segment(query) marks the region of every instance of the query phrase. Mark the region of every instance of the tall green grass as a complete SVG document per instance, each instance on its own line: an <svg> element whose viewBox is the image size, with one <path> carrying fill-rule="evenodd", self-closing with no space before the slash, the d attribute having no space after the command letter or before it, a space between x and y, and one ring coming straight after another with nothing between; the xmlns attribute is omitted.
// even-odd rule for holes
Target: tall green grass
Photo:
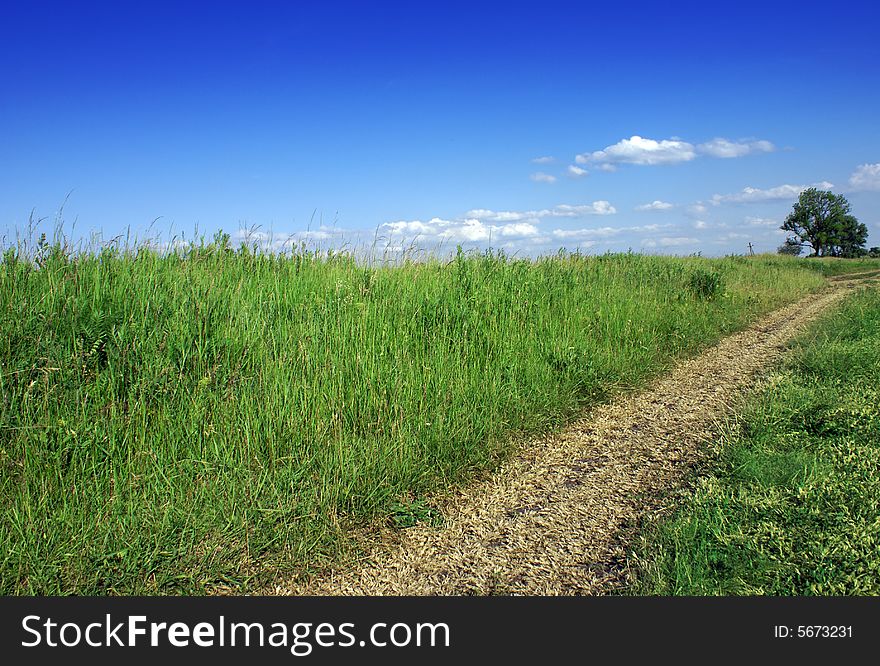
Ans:
<svg viewBox="0 0 880 666"><path fill-rule="evenodd" d="M550 428L615 389L634 386L681 354L692 352L761 314L820 286L822 277L804 261L766 256L720 259L561 255L529 262L490 252L379 267L366 265L347 255L300 250L284 256L229 248L221 236L217 242L194 244L164 254L142 246L121 251L110 247L72 254L61 245L42 243L32 252L6 251L0 270L0 594L202 593L223 585L242 591L337 556L352 525L390 512L394 506L493 465L515 434Z"/></svg>
<svg viewBox="0 0 880 666"><path fill-rule="evenodd" d="M724 442L720 458L671 517L646 529L636 553L636 580L630 591L638 594L729 595L880 595L880 345L880 293L875 289L854 298L797 342L791 361L777 373L745 412L740 430Z"/></svg>

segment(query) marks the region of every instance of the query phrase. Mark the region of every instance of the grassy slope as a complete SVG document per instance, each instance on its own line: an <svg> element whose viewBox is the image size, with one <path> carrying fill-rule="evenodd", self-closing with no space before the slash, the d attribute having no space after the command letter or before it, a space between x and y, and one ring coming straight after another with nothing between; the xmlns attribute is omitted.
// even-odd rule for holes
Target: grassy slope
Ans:
<svg viewBox="0 0 880 666"><path fill-rule="evenodd" d="M400 500L455 481L493 463L512 433L551 427L616 386L635 385L677 355L693 351L747 321L818 286L818 264L781 258L677 259L629 255L551 258L534 263L488 255L370 270L343 256L319 258L307 252L281 259L205 246L162 257L146 250L121 255L109 250L71 260L57 249L43 248L40 271L7 255L0 269L0 501L0 593L103 593L202 592L222 583L244 591L260 575L312 565L333 556L345 541L346 520L380 515ZM721 274L726 295L708 300L694 294L693 275Z"/></svg>
<svg viewBox="0 0 880 666"><path fill-rule="evenodd" d="M875 289L859 295L797 342L792 360L778 373L745 413L740 431L724 444L716 470L699 480L696 490L672 518L648 529L639 551L635 594L702 594L841 595L880 594L880 346L880 293Z"/></svg>

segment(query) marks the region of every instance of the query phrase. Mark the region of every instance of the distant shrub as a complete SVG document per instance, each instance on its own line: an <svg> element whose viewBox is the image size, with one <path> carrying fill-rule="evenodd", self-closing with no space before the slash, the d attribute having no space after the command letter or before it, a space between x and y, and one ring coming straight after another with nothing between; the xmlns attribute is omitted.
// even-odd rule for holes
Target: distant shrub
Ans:
<svg viewBox="0 0 880 666"><path fill-rule="evenodd" d="M697 268L689 276L687 285L690 292L696 297L703 300L711 300L715 298L723 292L723 280L720 273L699 268Z"/></svg>

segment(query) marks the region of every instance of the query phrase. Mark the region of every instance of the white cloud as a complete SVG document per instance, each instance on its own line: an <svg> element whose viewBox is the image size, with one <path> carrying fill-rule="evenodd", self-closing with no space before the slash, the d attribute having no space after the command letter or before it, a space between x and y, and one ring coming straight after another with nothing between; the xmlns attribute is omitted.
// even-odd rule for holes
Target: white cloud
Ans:
<svg viewBox="0 0 880 666"><path fill-rule="evenodd" d="M523 220L537 220L550 214L549 210L519 212L513 211L494 211L486 209L474 209L465 213L466 217L497 222L509 222Z"/></svg>
<svg viewBox="0 0 880 666"><path fill-rule="evenodd" d="M457 220L447 220L436 217L424 222L419 220L390 222L380 226L379 230L382 235L388 235L393 238L401 236L406 239L453 243L464 242L481 242L501 238L527 238L537 236L539 231L534 225L526 222L518 222L507 224L487 224L478 219L472 218Z"/></svg>
<svg viewBox="0 0 880 666"><path fill-rule="evenodd" d="M474 209L467 212L464 216L491 222L503 222L528 221L536 223L545 218L575 218L587 215L611 215L617 212L614 206L605 200L599 200L589 204L573 205L561 204L551 209L546 209L523 211L495 211L487 209Z"/></svg>
<svg viewBox="0 0 880 666"><path fill-rule="evenodd" d="M801 192L811 187L822 190L829 190L834 187L832 183L825 181L808 185L793 185L787 184L767 189L747 187L737 193L724 195L714 194L711 201L715 206L724 203L745 203L776 200L787 200L796 199Z"/></svg>
<svg viewBox="0 0 880 666"><path fill-rule="evenodd" d="M693 227L696 229L700 230L705 229L709 227L708 223L702 220L698 220L694 222Z"/></svg>
<svg viewBox="0 0 880 666"><path fill-rule="evenodd" d="M713 157L720 158L734 158L744 156L753 153L768 152L772 152L777 149L771 142L763 140L734 142L724 138L715 138L710 141L699 144L696 148L699 153Z"/></svg>
<svg viewBox="0 0 880 666"><path fill-rule="evenodd" d="M656 240L650 239L646 239L642 241L642 245L649 248L660 247L668 248L671 247L678 247L687 245L691 245L699 243L698 239L687 237L662 237Z"/></svg>
<svg viewBox="0 0 880 666"><path fill-rule="evenodd" d="M567 169L568 176L577 177L582 177L588 175L589 171L580 167L573 165L569 165Z"/></svg>
<svg viewBox="0 0 880 666"><path fill-rule="evenodd" d="M849 179L849 184L852 189L857 190L880 190L880 163L870 164L866 163L858 166Z"/></svg>
<svg viewBox="0 0 880 666"><path fill-rule="evenodd" d="M600 164L610 164L625 163L645 165L672 164L692 160L697 156L692 144L678 140L664 140L658 141L634 135L602 150L576 155L577 164L595 163Z"/></svg>
<svg viewBox="0 0 880 666"><path fill-rule="evenodd" d="M564 239L587 238L607 238L615 236L625 231L625 228L605 227L599 228L563 229L557 229L553 230L552 234L555 238Z"/></svg>
<svg viewBox="0 0 880 666"><path fill-rule="evenodd" d="M579 217L585 215L611 215L617 212L614 206L605 200L599 200L590 204L573 206L563 204L557 206L554 210L554 216L560 217Z"/></svg>
<svg viewBox="0 0 880 666"><path fill-rule="evenodd" d="M594 164L597 168L607 171L615 171L618 164L656 165L673 164L691 161L701 155L718 158L735 158L754 153L774 152L776 148L771 142L764 140L742 140L734 141L720 137L695 145L678 137L660 140L656 140L633 135L601 150L578 154L575 159L578 164Z"/></svg>
<svg viewBox="0 0 880 666"><path fill-rule="evenodd" d="M669 224L661 225L653 224L651 225L612 227L608 226L595 228L563 229L556 229L552 231L552 236L557 239L568 240L609 239L627 233L636 233L653 232L673 226Z"/></svg>
<svg viewBox="0 0 880 666"><path fill-rule="evenodd" d="M343 245L347 241L354 241L360 238L360 231L339 228L325 225L321 225L318 229L307 230L290 233L279 233L263 231L256 229L247 229L241 228L231 235L233 246L243 243L250 247L255 245L264 251L279 252L294 250L301 244L312 245L316 244Z"/></svg>
<svg viewBox="0 0 880 666"><path fill-rule="evenodd" d="M552 164L556 159L552 156L541 156L543 157L538 157L531 160L532 163L539 164Z"/></svg>
<svg viewBox="0 0 880 666"><path fill-rule="evenodd" d="M663 237L658 240L660 246L665 247L675 247L685 245L695 244L699 242L698 239L690 237Z"/></svg>
<svg viewBox="0 0 880 666"><path fill-rule="evenodd" d="M593 247L599 244L600 240L591 239L589 234L582 235L575 233L570 234L566 236L557 235L557 232L563 230L556 230L553 234L553 238L560 241L570 248L574 246L581 250ZM550 238L547 242L552 242Z"/></svg>
<svg viewBox="0 0 880 666"><path fill-rule="evenodd" d="M538 230L534 225L527 223L513 223L515 224L505 225L498 228L499 233L503 237L515 237L519 238L532 237L538 235Z"/></svg>
<svg viewBox="0 0 880 666"><path fill-rule="evenodd" d="M551 183L556 182L556 177L552 175L542 172L537 172L530 175L530 179L536 182Z"/></svg>
<svg viewBox="0 0 880 666"><path fill-rule="evenodd" d="M751 216L745 216L745 223L750 226L767 227L777 227L781 224L776 220L770 218L766 218Z"/></svg>
<svg viewBox="0 0 880 666"><path fill-rule="evenodd" d="M635 210L640 211L657 211L668 210L674 207L674 205L670 203L659 200L656 200L650 203L641 205L635 207Z"/></svg>
<svg viewBox="0 0 880 666"><path fill-rule="evenodd" d="M495 211L487 209L476 209L468 211L462 218L454 219L432 218L428 220L403 220L385 223L379 226L379 236L403 246L415 240L426 245L441 244L500 242L521 240L536 243L549 241L550 237L542 237L537 225L544 219L579 218L596 215L610 215L616 213L616 209L607 201L601 200L588 204L574 205L562 204L549 209L521 211Z"/></svg>

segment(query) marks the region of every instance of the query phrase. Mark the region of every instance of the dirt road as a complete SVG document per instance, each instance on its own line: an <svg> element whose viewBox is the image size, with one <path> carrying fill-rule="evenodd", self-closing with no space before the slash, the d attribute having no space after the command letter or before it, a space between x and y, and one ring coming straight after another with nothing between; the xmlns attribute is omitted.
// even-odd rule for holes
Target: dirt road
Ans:
<svg viewBox="0 0 880 666"><path fill-rule="evenodd" d="M274 590L277 594L412 595L511 594L533 595L592 594L607 592L620 578L622 557L638 517L653 507L664 492L676 486L713 437L721 421L762 372L782 355L787 341L869 275L858 278L837 278L824 290L772 314L746 330L730 336L697 357L684 362L643 392L624 396L592 411L560 432L527 444L488 479L463 488L439 505L446 521L442 527L418 526L403 530L381 529L372 535L376 544L363 559L308 580L282 584Z"/></svg>

